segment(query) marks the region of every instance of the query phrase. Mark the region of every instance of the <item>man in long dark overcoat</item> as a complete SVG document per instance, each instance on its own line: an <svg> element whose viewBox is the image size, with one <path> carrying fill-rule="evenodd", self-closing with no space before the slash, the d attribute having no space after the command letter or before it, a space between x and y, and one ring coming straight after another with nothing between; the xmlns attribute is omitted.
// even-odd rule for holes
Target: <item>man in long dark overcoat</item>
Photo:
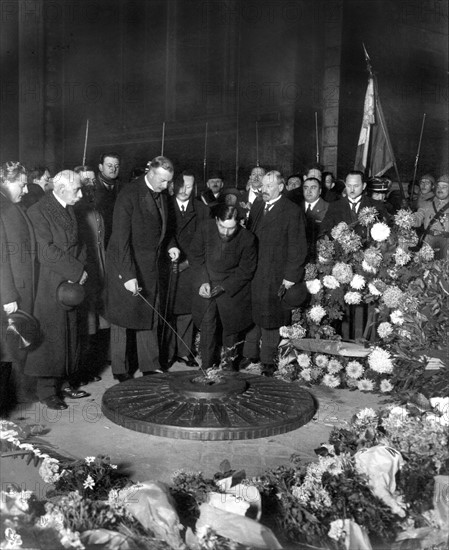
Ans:
<svg viewBox="0 0 449 550"><path fill-rule="evenodd" d="M0 412L6 412L7 407L15 401L22 402L33 400L33 392L34 380L26 376L23 372L26 355L23 351L12 355L8 341L8 316L20 309L29 314L33 314L37 275L35 260L35 240L34 233L31 223L23 210L19 205L27 190L27 176L25 168L17 162L9 162L0 167L0 232L1 246L0 269L0 317L1 329L0 352L1 369L0 376ZM11 373L14 395L10 395L9 380Z"/></svg>
<svg viewBox="0 0 449 550"><path fill-rule="evenodd" d="M191 243L189 260L193 271L193 296L192 311L194 322L200 329L200 346L203 368L210 368L215 364L218 341L217 333L220 322L222 327L222 341L224 349L230 351L239 342L239 334L251 325L251 292L250 283L257 265L257 255L255 237L238 223L238 212L236 207L220 204L215 208L216 219L202 222ZM227 367L234 367L230 362Z"/></svg>
<svg viewBox="0 0 449 550"><path fill-rule="evenodd" d="M165 278L169 283L169 287L163 301L164 311L169 315L178 335L174 334L167 326L163 332L165 339L169 363L182 362L190 366L196 366L191 350L193 342L192 299L192 271L188 258L192 239L200 223L206 219L210 218L210 209L200 200L195 198L193 193L195 177L193 173L186 170L175 178L173 196L168 197L168 226L167 239L174 237L180 250L180 256L176 269L169 273L171 266L166 263Z"/></svg>
<svg viewBox="0 0 449 550"><path fill-rule="evenodd" d="M106 254L105 307L105 317L111 324L111 355L112 371L116 379L123 381L131 377L126 351L131 337L135 335L139 368L145 375L160 369L158 337L158 318L155 312L159 307L159 258L161 253L167 226L167 197L162 192L173 178L173 166L170 160L161 156L151 160L149 172L129 183L119 194L114 210L112 233ZM168 244L168 253L173 262L179 258L179 250L173 241ZM146 299L150 305L146 304L142 298Z"/></svg>
<svg viewBox="0 0 449 550"><path fill-rule="evenodd" d="M270 171L263 177L262 190L263 202L255 202L252 207L247 226L257 236L258 246L258 265L252 284L252 314L255 325L247 334L243 351L244 357L250 362L261 360L266 371L272 371L279 341L279 328L290 321L290 310L283 305L279 294L302 281L307 250L304 216L300 208L282 195L284 181L279 171Z"/></svg>
<svg viewBox="0 0 449 550"><path fill-rule="evenodd" d="M61 283L67 282L84 284L87 279L84 250L80 247L78 237L78 228L73 206L81 197L81 184L79 175L69 170L65 170L54 176L54 189L26 211L33 225L38 246L39 278L34 313L40 323L42 334L42 344L28 354L25 373L37 377L37 395L41 402L50 408L58 410L68 408L61 397L79 398L89 396L85 391L72 389L71 384L76 381L79 364L79 339L76 309L67 309L58 299L58 288Z"/></svg>

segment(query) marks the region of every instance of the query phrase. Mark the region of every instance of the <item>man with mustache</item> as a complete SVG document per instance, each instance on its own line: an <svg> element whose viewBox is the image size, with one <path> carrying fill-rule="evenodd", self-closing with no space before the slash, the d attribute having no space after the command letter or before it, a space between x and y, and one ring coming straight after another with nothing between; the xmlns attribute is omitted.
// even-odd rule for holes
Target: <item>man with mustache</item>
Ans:
<svg viewBox="0 0 449 550"><path fill-rule="evenodd" d="M247 334L243 352L245 359L239 367L247 366L251 362L263 362L263 374L271 375L275 369L275 358L279 341L279 327L290 323L291 312L282 299L282 295L293 287L300 289L298 285L302 280L307 253L307 247L304 216L302 210L283 195L284 187L284 179L279 172L274 170L267 173L262 179L262 194L263 202L256 202L252 205L247 227L256 235L258 242L258 265L252 284L252 314L254 326Z"/></svg>

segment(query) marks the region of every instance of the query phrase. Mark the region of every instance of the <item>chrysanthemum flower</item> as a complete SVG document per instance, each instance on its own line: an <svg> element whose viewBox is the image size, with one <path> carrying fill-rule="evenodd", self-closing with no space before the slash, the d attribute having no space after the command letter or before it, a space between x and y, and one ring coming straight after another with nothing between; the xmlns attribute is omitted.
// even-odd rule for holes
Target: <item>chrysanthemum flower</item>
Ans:
<svg viewBox="0 0 449 550"><path fill-rule="evenodd" d="M375 420L377 418L377 414L375 410L369 407L368 407L361 409L356 415L357 420L362 422Z"/></svg>
<svg viewBox="0 0 449 550"><path fill-rule="evenodd" d="M92 476L88 475L85 480L83 484L83 486L86 490L88 488L92 490L95 485L94 478L93 480Z"/></svg>
<svg viewBox="0 0 449 550"><path fill-rule="evenodd" d="M335 374L339 372L343 369L343 364L339 361L336 359L332 359L328 362L327 369L330 374Z"/></svg>
<svg viewBox="0 0 449 550"><path fill-rule="evenodd" d="M322 354L317 354L314 359L315 365L320 368L325 368L328 366L329 360L327 356Z"/></svg>
<svg viewBox="0 0 449 550"><path fill-rule="evenodd" d="M349 231L349 228L346 222L341 222L332 228L331 233L332 238L333 238L338 241L343 235Z"/></svg>
<svg viewBox="0 0 449 550"><path fill-rule="evenodd" d="M340 384L340 378L331 374L326 374L323 378L321 382L321 384L331 388L335 388L339 386Z"/></svg>
<svg viewBox="0 0 449 550"><path fill-rule="evenodd" d="M323 370L317 367L315 368L310 369L310 375L312 380L317 380L323 374Z"/></svg>
<svg viewBox="0 0 449 550"><path fill-rule="evenodd" d="M366 283L365 279L362 275L356 274L355 274L350 283L350 285L353 289L357 290L361 290L365 287Z"/></svg>
<svg viewBox="0 0 449 550"><path fill-rule="evenodd" d="M434 252L433 248L427 243L423 243L423 244L422 248L418 251L417 255L421 260L426 261L432 261L434 258L435 253Z"/></svg>
<svg viewBox="0 0 449 550"><path fill-rule="evenodd" d="M371 247L366 249L363 253L364 260L372 266L377 267L382 263L382 254L378 249L374 247Z"/></svg>
<svg viewBox="0 0 449 550"><path fill-rule="evenodd" d="M300 372L301 379L302 378L306 381L311 381L311 369L306 368Z"/></svg>
<svg viewBox="0 0 449 550"><path fill-rule="evenodd" d="M392 325L388 322L383 322L381 323L380 323L378 328L377 331L378 335L383 339L389 337L393 333L393 329Z"/></svg>
<svg viewBox="0 0 449 550"><path fill-rule="evenodd" d="M361 209L358 215L358 220L360 224L366 227L369 225L373 224L376 220L378 216L378 212L376 208L374 207L365 207Z"/></svg>
<svg viewBox="0 0 449 550"><path fill-rule="evenodd" d="M394 256L395 260L397 266L401 267L407 265L411 260L411 255L406 251L402 248L398 247L395 252Z"/></svg>
<svg viewBox="0 0 449 550"><path fill-rule="evenodd" d="M377 242L382 242L386 240L387 240L390 235L391 231L387 224L383 222L377 222L379 223L375 223L371 229L370 233L373 239Z"/></svg>
<svg viewBox="0 0 449 550"><path fill-rule="evenodd" d="M303 368L308 368L311 364L310 356L305 353L302 353L297 355L297 361L299 366Z"/></svg>
<svg viewBox="0 0 449 550"><path fill-rule="evenodd" d="M312 263L308 263L305 267L305 272L304 279L305 281L309 281L314 279L317 277L318 273L316 265Z"/></svg>
<svg viewBox="0 0 449 550"><path fill-rule="evenodd" d="M393 310L395 311L391 312L390 317L391 322L396 325L402 325L404 322L404 317L403 313L399 310Z"/></svg>
<svg viewBox="0 0 449 550"><path fill-rule="evenodd" d="M377 268L371 265L365 260L363 260L361 265L363 270L368 273L374 274L377 272Z"/></svg>
<svg viewBox="0 0 449 550"><path fill-rule="evenodd" d="M314 280L306 281L306 287L310 294L316 294L321 290L322 286L321 281L318 279L312 279Z"/></svg>
<svg viewBox="0 0 449 550"><path fill-rule="evenodd" d="M379 373L391 373L393 370L393 364L391 360L389 352L381 348L376 346L368 356L368 362L371 369Z"/></svg>
<svg viewBox="0 0 449 550"><path fill-rule="evenodd" d="M341 283L348 283L352 280L353 276L353 271L350 265L342 262L337 262L334 266L332 270L332 275Z"/></svg>
<svg viewBox="0 0 449 550"><path fill-rule="evenodd" d="M344 300L347 304L354 305L360 304L362 300L362 295L358 292L347 292L344 296Z"/></svg>
<svg viewBox="0 0 449 550"><path fill-rule="evenodd" d="M394 387L389 380L385 379L383 379L380 383L380 391L383 393L387 393L391 392L394 388Z"/></svg>
<svg viewBox="0 0 449 550"><path fill-rule="evenodd" d="M327 314L325 309L321 306L319 305L314 305L309 311L309 316L312 321L317 324L319 324L325 315Z"/></svg>
<svg viewBox="0 0 449 550"><path fill-rule="evenodd" d="M361 363L357 361L350 361L347 365L345 371L348 377L355 379L356 379L360 378L363 374L364 373L364 369Z"/></svg>
<svg viewBox="0 0 449 550"><path fill-rule="evenodd" d="M338 281L334 276L330 275L327 275L323 277L323 285L327 288L331 289L335 289L339 287L341 285Z"/></svg>
<svg viewBox="0 0 449 550"><path fill-rule="evenodd" d="M383 303L389 308L395 309L399 308L404 298L404 294L399 287L393 285L388 287L387 287L383 293L382 299Z"/></svg>
<svg viewBox="0 0 449 550"><path fill-rule="evenodd" d="M360 391L373 391L374 387L374 384L372 380L364 378L358 381L357 386Z"/></svg>
<svg viewBox="0 0 449 550"><path fill-rule="evenodd" d="M414 217L413 213L409 210L404 209L400 209L394 216L394 221L396 225L402 229L409 229L413 226L414 222Z"/></svg>

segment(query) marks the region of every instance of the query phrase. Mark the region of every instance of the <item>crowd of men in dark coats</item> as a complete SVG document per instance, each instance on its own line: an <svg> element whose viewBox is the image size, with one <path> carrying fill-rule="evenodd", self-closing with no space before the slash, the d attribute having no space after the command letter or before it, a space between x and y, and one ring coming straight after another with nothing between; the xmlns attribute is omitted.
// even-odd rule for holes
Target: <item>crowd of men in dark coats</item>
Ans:
<svg viewBox="0 0 449 550"><path fill-rule="evenodd" d="M11 394L10 381L17 402L37 400L52 409L67 409L66 398L78 399L90 395L79 387L100 378L99 373L108 360L119 383L132 378L137 367L144 376L167 370L175 361L198 367L194 346L195 327L199 330L202 367L242 368L252 362L261 361L264 375L274 373L280 326L290 323L291 310L304 304L308 295L303 281L305 261L314 257L316 241L340 222L355 223L360 208L373 205L386 222L401 204L387 198L389 186L383 178L370 181L370 194L379 193L380 201L364 194L367 185L361 172L350 172L339 189L333 175L312 167L304 176L292 175L286 182L278 170L252 169L245 191L225 187L221 173L210 173L206 189L196 198L195 174L187 170L175 176L172 161L162 156L152 159L144 172L123 186L119 181L120 156L112 152L101 156L98 176L90 165L61 171L51 179L48 169L41 167L29 173L18 161L3 164L0 171L0 217L2 233L1 284L1 313L2 411ZM39 329L21 339L17 350L19 313L37 320ZM437 184L437 194L448 187L447 176L440 177Z"/></svg>

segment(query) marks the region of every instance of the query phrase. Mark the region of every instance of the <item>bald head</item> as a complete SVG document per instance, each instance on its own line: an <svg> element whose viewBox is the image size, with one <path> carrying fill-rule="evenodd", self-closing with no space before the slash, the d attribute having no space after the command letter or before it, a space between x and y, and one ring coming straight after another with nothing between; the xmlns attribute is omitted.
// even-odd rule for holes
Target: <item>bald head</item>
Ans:
<svg viewBox="0 0 449 550"><path fill-rule="evenodd" d="M81 189L81 182L80 175L71 170L63 170L55 175L53 179L54 189L54 193L63 201L68 205L73 205L80 200L82 196Z"/></svg>

